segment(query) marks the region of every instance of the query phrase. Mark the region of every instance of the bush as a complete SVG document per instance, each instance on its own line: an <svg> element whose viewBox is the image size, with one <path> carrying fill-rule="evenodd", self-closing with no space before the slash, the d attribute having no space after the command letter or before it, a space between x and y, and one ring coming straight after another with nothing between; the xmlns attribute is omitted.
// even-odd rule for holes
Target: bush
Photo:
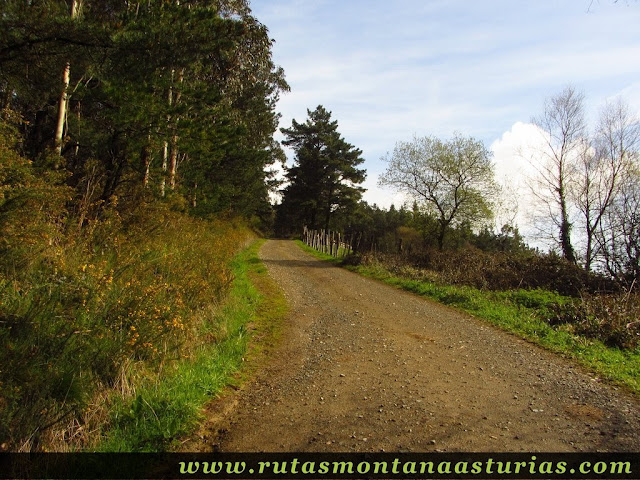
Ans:
<svg viewBox="0 0 640 480"><path fill-rule="evenodd" d="M29 162L10 152L0 150L4 167L0 179L0 361L0 449L30 451L53 446L60 450L71 437L86 437L110 392L125 396L134 395L137 380L171 368L173 363L192 354L202 342L214 342L226 335L216 324L216 307L225 294L232 280L229 261L248 238L248 230L231 222L203 221L176 213L161 205L138 202L135 208L119 208L115 197L103 208L100 218L86 221L82 227L66 213L67 189L63 185L42 181Z"/></svg>
<svg viewBox="0 0 640 480"><path fill-rule="evenodd" d="M591 338L599 339L609 346L627 349L634 349L640 346L640 295L618 294L610 294L606 295L587 295L578 300L562 305L557 305L549 321L552 325L563 324L571 326L575 333Z"/></svg>
<svg viewBox="0 0 640 480"><path fill-rule="evenodd" d="M535 311L535 316L554 326L567 325L573 333L603 341L606 345L632 350L640 345L640 295L632 295L620 291L620 287L605 277L589 273L557 256L527 253L514 255L502 252L489 253L470 247L455 251L425 250L415 255L366 254L358 257L363 264L382 268L399 277L420 282L432 282L442 285L468 286L480 289L504 292L500 294L511 303ZM451 299L440 299L446 302ZM454 299L457 303L463 300Z"/></svg>
<svg viewBox="0 0 640 480"><path fill-rule="evenodd" d="M579 296L584 290L594 292L603 290L614 291L618 288L613 282L601 276L586 273L579 267L555 255L546 255L529 252L515 254L503 252L485 252L470 246L463 249L442 251L437 249L426 249L413 255L369 254L362 256L362 261L371 263L379 260L397 274L415 269L410 278L436 278L443 283L454 285L465 285L487 290L540 289L554 291L562 295Z"/></svg>

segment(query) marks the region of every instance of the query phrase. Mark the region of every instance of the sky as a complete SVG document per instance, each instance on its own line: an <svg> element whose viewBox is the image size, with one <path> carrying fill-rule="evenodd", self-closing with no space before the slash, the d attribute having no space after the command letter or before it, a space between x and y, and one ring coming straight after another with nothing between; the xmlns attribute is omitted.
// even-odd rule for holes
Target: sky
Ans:
<svg viewBox="0 0 640 480"><path fill-rule="evenodd" d="M497 179L513 188L522 203L529 164L519 153L519 144L530 144L535 131L530 120L543 112L545 100L570 85L585 94L587 119L594 126L601 105L621 95L633 112L640 112L640 0L396 0L250 0L254 16L269 29L275 63L283 67L291 92L283 94L277 109L282 114L281 127L290 127L292 119L304 122L308 111L322 104L338 122L338 130L347 141L363 151L367 173L365 201L385 207L401 205L405 197L377 185L379 175L387 168L383 158L398 142L429 134L446 140L456 132L482 140L493 153ZM526 205L519 205L518 223L525 223Z"/></svg>

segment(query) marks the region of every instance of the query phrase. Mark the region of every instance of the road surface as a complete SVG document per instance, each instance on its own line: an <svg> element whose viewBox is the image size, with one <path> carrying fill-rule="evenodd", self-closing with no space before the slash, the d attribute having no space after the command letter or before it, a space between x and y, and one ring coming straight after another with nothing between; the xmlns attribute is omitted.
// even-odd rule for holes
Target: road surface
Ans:
<svg viewBox="0 0 640 480"><path fill-rule="evenodd" d="M640 400L619 388L606 384L571 361L510 335L470 316L328 264L311 257L289 241L267 241L259 252L270 274L282 288L291 307L280 344L254 379L239 391L227 394L210 406L211 419L189 444L189 450L214 451L385 451L389 452L434 451L640 451Z"/></svg>

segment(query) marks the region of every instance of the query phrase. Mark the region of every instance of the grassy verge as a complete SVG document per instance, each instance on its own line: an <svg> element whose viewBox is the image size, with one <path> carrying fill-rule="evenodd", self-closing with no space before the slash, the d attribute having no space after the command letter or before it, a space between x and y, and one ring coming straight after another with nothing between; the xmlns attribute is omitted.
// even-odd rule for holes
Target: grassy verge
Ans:
<svg viewBox="0 0 640 480"><path fill-rule="evenodd" d="M403 278L392 274L382 264L345 267L350 270L401 289L421 295L469 313L490 323L548 349L574 359L599 375L640 394L640 349L626 350L606 346L600 341L583 337L571 331L571 327L567 325L552 326L546 321L553 306L569 302L568 298L544 290L517 290L502 292L492 292L464 286L439 285L433 282ZM300 247L319 258L340 265L340 260L318 252L298 241Z"/></svg>
<svg viewBox="0 0 640 480"><path fill-rule="evenodd" d="M176 367L156 381L141 385L132 401L122 402L116 406L110 428L98 450L105 451L154 451L170 449L174 439L192 430L201 418L203 406L225 386L243 381L247 373L243 366L252 340L251 356L254 360L277 338L279 321L286 311L286 303L283 296L268 276L257 255L262 242L258 241L235 258L232 265L234 279L229 295L221 311L211 323L203 326L202 336L211 335L213 330L219 338L222 331L224 337L203 346L189 359L178 363Z"/></svg>

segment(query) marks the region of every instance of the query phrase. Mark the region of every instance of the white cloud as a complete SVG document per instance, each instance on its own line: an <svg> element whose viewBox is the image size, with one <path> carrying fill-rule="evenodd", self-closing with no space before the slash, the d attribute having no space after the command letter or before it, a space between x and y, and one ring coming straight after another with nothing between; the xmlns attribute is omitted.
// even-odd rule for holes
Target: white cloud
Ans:
<svg viewBox="0 0 640 480"><path fill-rule="evenodd" d="M496 179L506 192L505 200L517 203L517 213L515 217L515 222L523 233L530 237L534 231L531 207L535 202L530 186L537 173L534 164L536 159L545 148L543 133L536 125L530 123L516 122L510 129L502 134L501 138L494 141L489 148L492 152L495 167Z"/></svg>
<svg viewBox="0 0 640 480"><path fill-rule="evenodd" d="M407 198L404 194L392 191L377 185L377 178L367 179L363 185L367 190L362 198L371 205L375 204L381 208L387 209L392 205L398 208L407 203Z"/></svg>
<svg viewBox="0 0 640 480"><path fill-rule="evenodd" d="M480 139L493 149L498 178L517 189L521 211L527 211L524 176L531 174L527 146L535 137L535 127L526 121L541 111L544 99L571 83L586 93L588 113L594 118L605 99L621 94L633 111L640 111L640 38L636 32L640 19L640 3L541 0L524 4L507 0L472 2L465 0L398 0L392 3L380 0L251 0L255 15L267 26L274 40L274 61L283 67L293 90L279 102L283 126L291 126L291 120L305 121L308 110L320 104L331 110L345 139L362 150L368 175L366 200L384 206L401 203L395 194L377 187L377 177L386 167L379 159L392 150L396 142L411 139L413 134L449 137L456 131ZM523 227L528 221L521 212L517 221Z"/></svg>
<svg viewBox="0 0 640 480"><path fill-rule="evenodd" d="M640 82L635 82L625 87L618 92L610 96L606 100L609 102L613 101L619 98L624 102L630 106L631 112L633 112L637 115L640 115Z"/></svg>

